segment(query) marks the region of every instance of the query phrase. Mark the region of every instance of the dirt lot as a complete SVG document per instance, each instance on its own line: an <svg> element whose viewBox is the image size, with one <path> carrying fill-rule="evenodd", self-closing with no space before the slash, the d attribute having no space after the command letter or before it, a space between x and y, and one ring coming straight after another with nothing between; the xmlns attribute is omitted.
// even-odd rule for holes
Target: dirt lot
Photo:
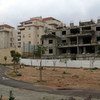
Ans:
<svg viewBox="0 0 100 100"><path fill-rule="evenodd" d="M43 85L53 87L71 88L75 88L79 89L77 88L88 89L93 89L100 90L100 69L92 70L88 69L84 69L80 68L82 69L65 68L56 68L54 71L54 68L45 68L41 71L43 72L42 74L43 82L39 82L39 69L37 68L29 67L26 67L22 68L18 70L22 75L23 76L15 76L11 74L11 70L10 73L10 77L11 77L17 80L21 80L26 82L33 83L35 85Z"/></svg>

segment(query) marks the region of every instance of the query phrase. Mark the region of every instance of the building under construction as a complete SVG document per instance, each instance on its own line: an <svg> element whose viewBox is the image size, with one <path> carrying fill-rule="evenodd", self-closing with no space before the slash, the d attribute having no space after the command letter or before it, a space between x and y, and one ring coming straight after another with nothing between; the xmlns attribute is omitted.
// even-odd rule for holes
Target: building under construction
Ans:
<svg viewBox="0 0 100 100"><path fill-rule="evenodd" d="M49 58L61 58L65 57L71 59L92 59L96 58L97 60L99 57L99 53L98 55L100 48L100 19L98 19L97 22L92 21L94 20L83 22L79 22L79 25L77 26L74 25L74 23L70 23L70 26L68 27L59 27L55 30L49 30L49 32L45 35L42 36L42 44L48 49L45 52L44 57Z"/></svg>

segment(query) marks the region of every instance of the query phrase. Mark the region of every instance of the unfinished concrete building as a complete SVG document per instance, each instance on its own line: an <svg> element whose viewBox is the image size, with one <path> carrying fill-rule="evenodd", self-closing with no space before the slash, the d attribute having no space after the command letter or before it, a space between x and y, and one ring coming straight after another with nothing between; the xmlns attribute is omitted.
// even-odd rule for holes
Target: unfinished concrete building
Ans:
<svg viewBox="0 0 100 100"><path fill-rule="evenodd" d="M74 26L74 25L72 22L69 27L57 28L59 29L49 31L49 33L48 34L44 36L45 35L41 36L46 38L42 38L43 44L44 46L48 48L44 55L44 57L51 57L48 55L52 55L52 57L54 56L56 58L60 58L65 57L73 59L89 59L96 58L96 60L99 56L98 54L98 50L100 43L100 20L98 19L96 23L93 20L84 22L79 22L79 26ZM55 42L56 47L51 47L51 43L50 45L49 41L52 41L52 44L53 46ZM51 34L53 35L51 36L55 36L55 40L54 41L54 37L51 40L50 34ZM52 53L49 51L51 51L50 48L54 48L52 49ZM56 39L59 39L59 42L57 42L58 40Z"/></svg>

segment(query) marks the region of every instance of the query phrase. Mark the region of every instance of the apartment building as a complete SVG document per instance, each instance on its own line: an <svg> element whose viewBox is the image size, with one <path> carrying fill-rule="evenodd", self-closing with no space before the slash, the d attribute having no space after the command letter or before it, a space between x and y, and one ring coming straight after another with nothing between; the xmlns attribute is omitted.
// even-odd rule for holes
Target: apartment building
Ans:
<svg viewBox="0 0 100 100"><path fill-rule="evenodd" d="M1 25L0 26L0 63L4 63L4 56L8 57L7 58L7 63L11 63L11 59L12 59L10 55L10 51L13 50L17 50L17 32L14 27L11 26L7 24L3 24Z"/></svg>
<svg viewBox="0 0 100 100"><path fill-rule="evenodd" d="M79 22L79 25L77 26L74 25L74 23L71 23L70 26L65 28L65 27L59 29L59 28L54 31L54 30L49 31L47 35L43 35L42 37L43 45L47 47L47 51L45 52L44 56L48 58L49 57L53 57L53 56L57 58L64 57L70 58L73 59L93 59L94 57L98 58L99 57L98 53L98 49L100 45L100 19L98 19L97 22L93 21L94 20L83 22ZM52 36L54 38L51 38L51 34ZM50 42L51 40L52 42L52 43ZM56 45L55 47L53 46Z"/></svg>
<svg viewBox="0 0 100 100"><path fill-rule="evenodd" d="M17 46L16 45L16 37L17 33L16 35L17 31L14 29L15 28L11 26L6 24L2 24L4 25L0 25L0 49L9 48Z"/></svg>
<svg viewBox="0 0 100 100"><path fill-rule="evenodd" d="M50 29L54 30L58 27L62 27L64 24L60 21L52 17L43 18L41 17L33 17L35 18L30 18L29 20L21 22L19 26L18 24L18 48L22 48L21 49L22 54L28 56L32 56L33 51L35 47L36 46L40 44L42 44L41 37L43 35L47 33L49 29L50 31Z"/></svg>

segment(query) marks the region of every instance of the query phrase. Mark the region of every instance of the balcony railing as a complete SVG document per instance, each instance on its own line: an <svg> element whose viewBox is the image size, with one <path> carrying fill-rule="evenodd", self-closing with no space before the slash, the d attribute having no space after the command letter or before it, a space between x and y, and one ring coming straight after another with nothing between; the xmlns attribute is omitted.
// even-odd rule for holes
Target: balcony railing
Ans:
<svg viewBox="0 0 100 100"><path fill-rule="evenodd" d="M62 44L58 44L58 47L70 47L83 46L90 46L99 45L96 43L84 43L86 44L82 43L77 43L79 44L75 43L66 43Z"/></svg>
<svg viewBox="0 0 100 100"><path fill-rule="evenodd" d="M82 34L91 33L92 34L96 32L93 30L82 30Z"/></svg>

